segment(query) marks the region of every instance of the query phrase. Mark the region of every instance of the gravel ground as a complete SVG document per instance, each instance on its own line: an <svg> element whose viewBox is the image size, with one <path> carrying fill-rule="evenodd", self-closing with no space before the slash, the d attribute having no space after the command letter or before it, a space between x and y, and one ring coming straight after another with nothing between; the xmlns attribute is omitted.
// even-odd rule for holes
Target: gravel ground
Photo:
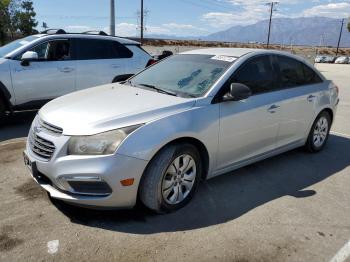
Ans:
<svg viewBox="0 0 350 262"><path fill-rule="evenodd" d="M140 206L132 210L116 211L96 211L72 207L57 201L51 201L43 190L32 181L23 163L22 154L26 134L35 113L28 112L20 113L3 123L0 130L0 261L185 261L299 261L328 261L350 240L350 120L350 65L329 65L321 64L317 67L330 79L334 80L340 87L341 100L336 118L328 144L324 151L318 154L309 154L298 149L205 182L201 185L197 194L190 204L177 212L166 215L155 215Z"/></svg>

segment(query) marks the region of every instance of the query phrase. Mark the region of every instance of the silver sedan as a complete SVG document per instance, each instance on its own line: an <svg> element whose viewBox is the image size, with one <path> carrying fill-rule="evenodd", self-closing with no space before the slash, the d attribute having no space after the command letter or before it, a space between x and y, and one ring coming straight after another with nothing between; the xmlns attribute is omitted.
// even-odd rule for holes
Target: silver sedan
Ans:
<svg viewBox="0 0 350 262"><path fill-rule="evenodd" d="M54 198L74 204L92 207L129 208L134 206L138 198L148 207L157 212L168 212L181 208L192 199L200 181L220 175L249 164L301 146L311 152L318 152L325 146L338 103L338 89L332 82L325 79L316 69L301 58L283 52L249 49L201 49L175 55L153 65L126 81L97 87L63 96L47 104L40 110L31 127L24 156L25 162L31 172L32 177Z"/></svg>

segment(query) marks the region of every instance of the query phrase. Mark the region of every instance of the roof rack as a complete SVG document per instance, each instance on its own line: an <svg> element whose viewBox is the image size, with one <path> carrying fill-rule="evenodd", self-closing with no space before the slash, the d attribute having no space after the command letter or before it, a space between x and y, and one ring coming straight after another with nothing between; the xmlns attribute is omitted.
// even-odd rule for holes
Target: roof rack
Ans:
<svg viewBox="0 0 350 262"><path fill-rule="evenodd" d="M109 35L103 31L93 30L89 31L86 31L81 34L93 34L107 36Z"/></svg>
<svg viewBox="0 0 350 262"><path fill-rule="evenodd" d="M62 29L47 29L47 30L40 32L43 34L66 34L66 31Z"/></svg>

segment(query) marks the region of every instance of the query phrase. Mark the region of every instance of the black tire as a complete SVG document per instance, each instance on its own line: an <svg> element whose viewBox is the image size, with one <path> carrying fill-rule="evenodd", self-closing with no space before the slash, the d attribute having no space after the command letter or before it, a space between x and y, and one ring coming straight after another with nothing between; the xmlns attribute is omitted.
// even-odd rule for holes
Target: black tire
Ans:
<svg viewBox="0 0 350 262"><path fill-rule="evenodd" d="M324 147L325 146L328 139L331 126L331 125L332 124L331 117L327 111L322 111L317 117L314 122L309 133L307 141L305 145L305 149L309 152L314 153L321 151ZM326 136L321 145L318 145L315 143L314 136L315 129L318 122L321 118L327 119L328 129L326 133Z"/></svg>
<svg viewBox="0 0 350 262"><path fill-rule="evenodd" d="M0 121L3 122L5 118L6 114L6 105L3 99L0 97Z"/></svg>
<svg viewBox="0 0 350 262"><path fill-rule="evenodd" d="M166 213L174 211L183 207L193 198L195 192L202 174L202 165L200 155L197 149L194 145L186 143L176 144L167 146L160 151L151 161L142 177L139 190L139 196L142 203L150 209L158 213ZM167 203L162 194L162 187L163 179L165 179L166 173L173 161L184 155L189 155L195 162L195 169L196 167L195 177L192 188L187 195L181 202L174 204ZM178 184L181 188L181 183Z"/></svg>

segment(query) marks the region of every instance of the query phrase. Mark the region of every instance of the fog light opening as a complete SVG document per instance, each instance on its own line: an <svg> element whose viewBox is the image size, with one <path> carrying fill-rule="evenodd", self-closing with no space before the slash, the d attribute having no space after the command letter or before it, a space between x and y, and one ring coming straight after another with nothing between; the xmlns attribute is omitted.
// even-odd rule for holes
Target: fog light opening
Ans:
<svg viewBox="0 0 350 262"><path fill-rule="evenodd" d="M63 176L59 179L61 183L65 188L65 189L74 194L90 195L97 196L106 196L111 194L112 190L108 184L99 177L95 176Z"/></svg>

